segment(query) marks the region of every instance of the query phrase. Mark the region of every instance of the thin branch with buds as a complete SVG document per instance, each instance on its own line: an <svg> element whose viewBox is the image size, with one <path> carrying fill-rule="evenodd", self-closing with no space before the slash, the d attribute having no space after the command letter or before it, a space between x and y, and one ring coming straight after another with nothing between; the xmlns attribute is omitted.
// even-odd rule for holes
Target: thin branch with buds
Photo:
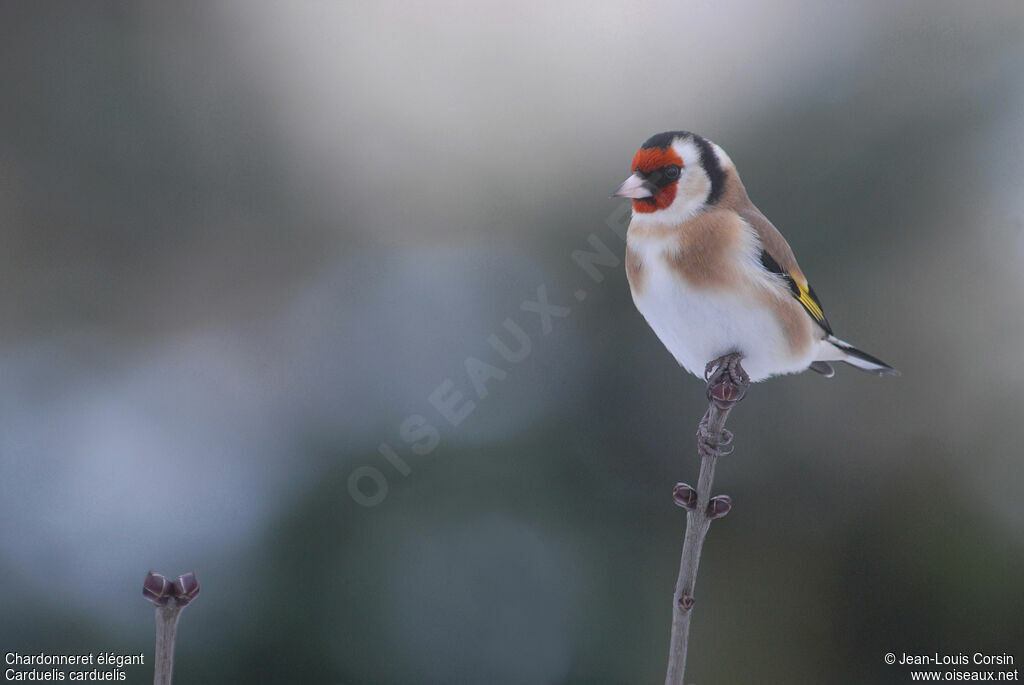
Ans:
<svg viewBox="0 0 1024 685"><path fill-rule="evenodd" d="M162 574L149 572L144 580L143 596L156 606L156 637L154 675L154 685L171 685L173 676L174 654L177 627L181 610L199 594L200 587L194 573L190 572L182 575L172 582Z"/></svg>
<svg viewBox="0 0 1024 685"><path fill-rule="evenodd" d="M701 465L696 489L684 483L677 483L672 496L676 504L687 509L687 523L678 576L673 597L673 617L666 685L683 685L692 610L695 604L694 589L703 544L712 520L725 516L731 508L731 499L726 495L710 496L718 457L731 453L731 448L725 449L732 441L732 434L724 426L732 407L743 398L750 381L742 368L739 355L733 354L718 359L708 364L705 374L709 407L698 427L698 452L701 457Z"/></svg>

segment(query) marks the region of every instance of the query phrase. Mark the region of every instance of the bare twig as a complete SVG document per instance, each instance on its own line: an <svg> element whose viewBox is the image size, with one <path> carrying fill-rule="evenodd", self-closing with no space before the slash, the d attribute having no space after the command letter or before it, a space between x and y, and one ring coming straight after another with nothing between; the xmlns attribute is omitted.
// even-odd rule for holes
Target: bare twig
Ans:
<svg viewBox="0 0 1024 685"><path fill-rule="evenodd" d="M182 607L172 600L165 606L156 608L156 638L154 676L154 685L171 685L173 677L173 665L177 625Z"/></svg>
<svg viewBox="0 0 1024 685"><path fill-rule="evenodd" d="M144 581L143 596L156 606L156 641L154 667L154 685L171 685L173 676L174 654L177 627L181 610L199 594L200 587L194 573L190 572L182 575L172 582L161 574L149 572Z"/></svg>
<svg viewBox="0 0 1024 685"><path fill-rule="evenodd" d="M666 685L683 685L687 653L691 612L695 602L694 589L703 544L712 520L724 516L731 507L731 499L723 495L712 497L711 493L717 459L729 453L724 449L732 440L732 435L723 428L733 406L742 399L749 384L749 379L741 367L739 355L729 355L709 363L706 373L709 407L699 426L698 435L698 451L701 457L701 465L696 490L684 483L677 484L673 493L676 503L688 510L686 532L681 556L680 567L673 598L673 617Z"/></svg>

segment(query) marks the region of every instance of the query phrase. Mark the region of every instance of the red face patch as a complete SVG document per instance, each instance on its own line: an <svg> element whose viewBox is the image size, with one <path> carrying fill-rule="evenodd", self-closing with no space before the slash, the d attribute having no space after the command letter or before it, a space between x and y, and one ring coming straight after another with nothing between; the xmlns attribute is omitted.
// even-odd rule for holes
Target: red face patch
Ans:
<svg viewBox="0 0 1024 685"><path fill-rule="evenodd" d="M662 167L673 165L684 167L683 161L670 146L666 148L651 148L638 150L634 157L632 167L632 171L648 174ZM650 213L669 207L675 199L678 182L673 182L661 187L653 197L633 200L633 210L642 213Z"/></svg>
<svg viewBox="0 0 1024 685"><path fill-rule="evenodd" d="M639 171L645 174L648 174L661 167L673 165L684 166L683 162L676 152L670 147L666 148L651 148L638 150L634 157L632 167L633 172Z"/></svg>

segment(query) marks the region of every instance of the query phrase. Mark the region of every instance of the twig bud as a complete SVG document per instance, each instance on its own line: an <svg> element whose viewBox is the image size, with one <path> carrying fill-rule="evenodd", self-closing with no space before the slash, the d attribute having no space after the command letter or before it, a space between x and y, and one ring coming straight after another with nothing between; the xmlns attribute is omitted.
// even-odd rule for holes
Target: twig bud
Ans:
<svg viewBox="0 0 1024 685"><path fill-rule="evenodd" d="M719 495L712 498L709 502L706 513L709 519L714 519L723 517L730 512L732 502L730 497L726 495Z"/></svg>
<svg viewBox="0 0 1024 685"><path fill-rule="evenodd" d="M673 498L675 504L689 511L693 511L696 507L698 497L696 490L689 485L681 482L674 485Z"/></svg>
<svg viewBox="0 0 1024 685"><path fill-rule="evenodd" d="M174 594L174 590L172 584L166 577L161 574L150 571L144 579L143 592L143 597L157 606L165 606Z"/></svg>
<svg viewBox="0 0 1024 685"><path fill-rule="evenodd" d="M174 582L173 587L175 596L179 605L184 606L194 599L200 593L200 587L194 572L189 572L178 577Z"/></svg>
<svg viewBox="0 0 1024 685"><path fill-rule="evenodd" d="M727 379L709 387L708 393L710 398L720 410L728 409L744 398L745 392L745 388Z"/></svg>

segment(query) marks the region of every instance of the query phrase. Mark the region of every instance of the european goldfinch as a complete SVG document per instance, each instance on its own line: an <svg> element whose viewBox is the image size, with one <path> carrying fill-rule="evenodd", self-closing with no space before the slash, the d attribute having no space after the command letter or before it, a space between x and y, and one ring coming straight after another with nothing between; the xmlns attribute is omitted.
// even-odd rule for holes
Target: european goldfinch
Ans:
<svg viewBox="0 0 1024 685"><path fill-rule="evenodd" d="M632 199L633 211L627 234L626 269L633 300L656 334L684 369L702 378L710 361L736 354L751 382L810 369L829 377L835 373L829 362L841 361L872 373L899 375L891 366L835 337L820 302L782 235L750 200L733 163L722 148L699 135L685 131L670 131L650 137L633 157L632 174L612 195Z"/></svg>

